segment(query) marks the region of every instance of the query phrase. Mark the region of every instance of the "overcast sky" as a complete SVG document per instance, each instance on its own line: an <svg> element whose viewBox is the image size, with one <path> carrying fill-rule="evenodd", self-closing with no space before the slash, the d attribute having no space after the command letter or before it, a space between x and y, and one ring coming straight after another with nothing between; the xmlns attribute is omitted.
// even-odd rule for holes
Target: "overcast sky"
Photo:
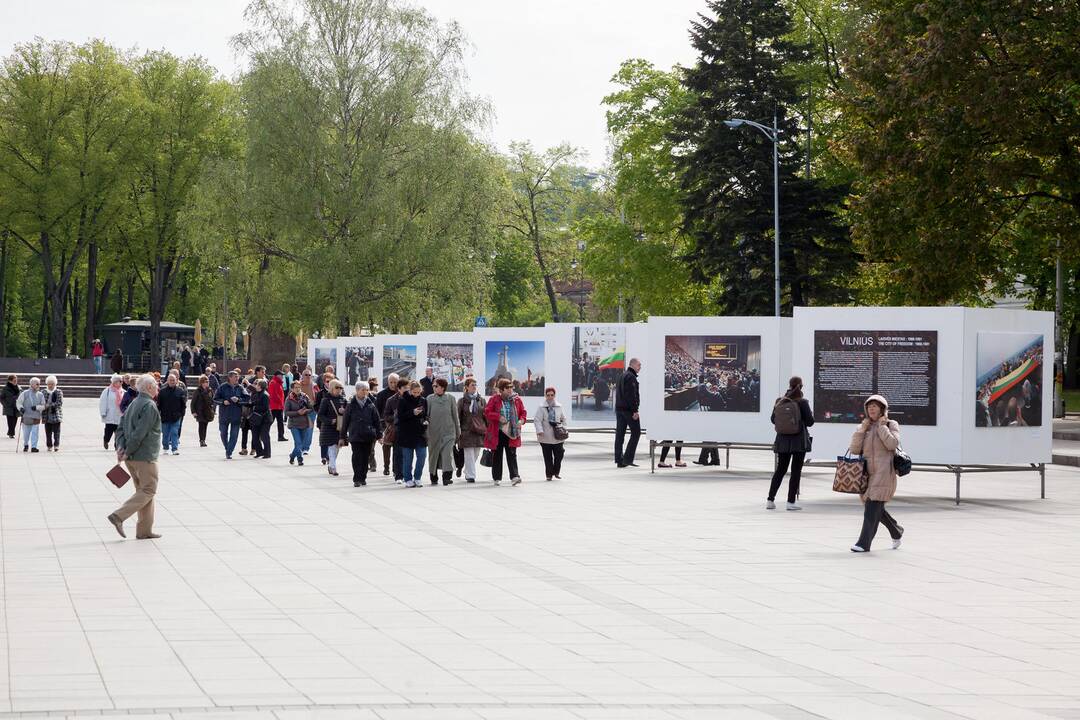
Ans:
<svg viewBox="0 0 1080 720"><path fill-rule="evenodd" d="M589 164L600 165L607 153L604 112L599 101L612 90L609 81L623 59L640 56L664 68L693 61L688 35L690 21L706 6L703 0L426 0L419 2L442 20L456 19L464 27L475 49L467 61L472 92L490 99L497 115L489 138L504 150L512 140L529 140L539 149L565 141L586 150ZM80 42L95 36L124 48L165 49L180 55L200 54L227 76L234 76L240 64L228 46L229 38L244 27L242 14L248 0L0 0L0 52L7 56L15 44L36 37Z"/></svg>

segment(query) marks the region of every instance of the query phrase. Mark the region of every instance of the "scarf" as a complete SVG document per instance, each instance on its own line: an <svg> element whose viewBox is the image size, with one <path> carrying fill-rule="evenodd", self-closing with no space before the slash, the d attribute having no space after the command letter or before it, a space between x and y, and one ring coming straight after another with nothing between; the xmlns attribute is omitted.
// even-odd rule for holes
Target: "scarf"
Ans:
<svg viewBox="0 0 1080 720"><path fill-rule="evenodd" d="M557 425L556 406L549 405L545 407L547 407L548 417L548 421L551 426Z"/></svg>
<svg viewBox="0 0 1080 720"><path fill-rule="evenodd" d="M504 399L500 413L503 421L507 424L508 428L504 432L509 438L513 439L518 437L519 427L517 417L516 409L513 396L510 398Z"/></svg>
<svg viewBox="0 0 1080 720"><path fill-rule="evenodd" d="M115 388L110 385L110 387L113 391L115 402L118 409L120 408L121 403L124 393L123 387Z"/></svg>
<svg viewBox="0 0 1080 720"><path fill-rule="evenodd" d="M479 393L465 393L464 396L469 413L475 413L478 411L479 397Z"/></svg>

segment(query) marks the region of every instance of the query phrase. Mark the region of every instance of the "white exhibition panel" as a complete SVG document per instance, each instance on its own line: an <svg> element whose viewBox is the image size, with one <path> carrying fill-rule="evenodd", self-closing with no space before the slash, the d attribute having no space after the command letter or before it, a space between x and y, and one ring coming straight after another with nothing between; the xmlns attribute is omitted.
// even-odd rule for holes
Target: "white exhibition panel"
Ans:
<svg viewBox="0 0 1080 720"><path fill-rule="evenodd" d="M648 326L644 323L547 323L545 327L547 335L546 357L548 384L556 388L558 401L563 405L570 427L601 428L615 428L614 403L614 391L611 397L611 412L595 419L588 417L588 412L576 412L576 390L573 386L573 346L575 329L621 329L624 333L624 345L625 363L636 357L643 360L642 354L648 346ZM643 365L639 380L643 387L649 378L648 368Z"/></svg>
<svg viewBox="0 0 1080 720"><path fill-rule="evenodd" d="M912 425L899 418L902 445L916 463L950 463L959 461L960 443L959 427L963 394L960 379L963 374L963 308L877 307L797 307L794 312L793 359L792 372L804 380L804 393L817 415L821 410L815 403L815 332L820 331L887 332L936 332L936 422L931 425ZM849 422L826 422L819 419L811 429L814 457L829 460L845 453L860 419Z"/></svg>
<svg viewBox="0 0 1080 720"><path fill-rule="evenodd" d="M1052 459L1052 443L1054 360L1056 349L1054 345L1054 316L1053 312L1001 309L965 308L964 313L964 342L962 386L961 439L962 452L960 462L974 464L1007 464L1050 463ZM1028 427L976 427L976 417L979 334L1012 334L1019 337L1041 334L1043 339L1043 362L1041 372L1041 425ZM916 454L909 450L915 460Z"/></svg>
<svg viewBox="0 0 1080 720"><path fill-rule="evenodd" d="M418 361L419 345L417 335L387 334L373 337L376 348L376 364L379 374L380 389L386 386L386 376L393 372L397 372L400 377L402 369L408 369L409 375L407 379L412 380L419 380ZM411 370L408 353L400 351L402 347L411 349Z"/></svg>
<svg viewBox="0 0 1080 720"><path fill-rule="evenodd" d="M773 317L651 317L648 322L648 344L641 357L644 367L649 369L651 381L641 383L642 403L642 422L652 440L667 440L772 443L775 435L770 419L773 400L780 394L779 381L782 350L780 319ZM667 336L683 336L706 338L761 337L758 355L760 383L758 411L725 411L665 410Z"/></svg>
<svg viewBox="0 0 1080 720"><path fill-rule="evenodd" d="M524 379L531 370L534 377L543 377L543 382L539 384L539 394L522 394L522 399L530 420L543 400L543 385L550 384L547 380L547 342L550 335L545 327L523 328L477 328L473 331L477 370L476 374L480 387L480 391L485 393L490 380L497 370L497 363L488 363L488 343L495 343L493 355L497 355L501 347L509 346L509 364L515 380ZM538 349L534 344L541 343Z"/></svg>
<svg viewBox="0 0 1080 720"><path fill-rule="evenodd" d="M429 350L429 345L465 345L469 347L473 360L471 366L466 368L465 376L471 375L478 378L476 363L476 359L478 351L475 341L474 333L470 331L458 332L422 332L417 333L417 357L418 377L423 377L430 357ZM460 397L462 390L452 385L449 392L456 397ZM438 371L433 376L439 376Z"/></svg>
<svg viewBox="0 0 1080 720"><path fill-rule="evenodd" d="M313 372L320 372L322 368L316 369L316 357L322 359L328 356L335 369L335 374L339 374L342 358L339 341L336 337L335 339L309 339L307 351L307 366L312 368Z"/></svg>
<svg viewBox="0 0 1080 720"><path fill-rule="evenodd" d="M345 384L345 394L350 397L355 394L355 382L351 381L348 364L350 359L350 349L366 350L370 349L372 358L365 375L362 365L359 371L360 379L365 380L371 377L380 378L380 390L382 386L381 373L382 356L381 347L375 336L342 336L337 339L339 343L339 356L341 364L337 369L337 376Z"/></svg>

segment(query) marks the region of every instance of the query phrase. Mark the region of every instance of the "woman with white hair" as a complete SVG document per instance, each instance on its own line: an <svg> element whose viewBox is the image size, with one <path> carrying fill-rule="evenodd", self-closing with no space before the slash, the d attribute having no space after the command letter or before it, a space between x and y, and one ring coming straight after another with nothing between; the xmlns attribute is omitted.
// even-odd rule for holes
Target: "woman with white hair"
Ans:
<svg viewBox="0 0 1080 720"><path fill-rule="evenodd" d="M63 403L63 393L59 388L57 379L53 374L46 377L45 408L43 412L43 420L45 427L47 450L57 452L60 448L60 427L63 417L62 407Z"/></svg>
<svg viewBox="0 0 1080 720"><path fill-rule="evenodd" d="M343 446L346 442L352 447L353 487L366 486L366 477L370 469L368 460L372 457L372 449L375 441L382 433L382 423L375 404L370 395L370 386L363 380L356 382L355 389L356 394L348 404L344 417L342 437L338 443Z"/></svg>
<svg viewBox="0 0 1080 720"><path fill-rule="evenodd" d="M29 382L29 387L20 394L17 403L17 409L22 420L23 452L39 453L38 446L39 426L42 420L42 413L45 408L45 396L40 390L40 378L32 377Z"/></svg>
<svg viewBox="0 0 1080 720"><path fill-rule="evenodd" d="M125 395L125 391L122 382L123 378L118 374L112 374L110 385L103 390L99 398L99 414L104 425L103 445L105 450L109 450L109 444L120 422L121 416L121 403Z"/></svg>

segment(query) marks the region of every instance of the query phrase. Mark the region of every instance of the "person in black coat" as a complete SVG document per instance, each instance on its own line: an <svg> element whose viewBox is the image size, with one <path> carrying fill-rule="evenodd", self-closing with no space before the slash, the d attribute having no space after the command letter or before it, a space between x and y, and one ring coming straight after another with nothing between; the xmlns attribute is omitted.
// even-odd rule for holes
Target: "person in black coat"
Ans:
<svg viewBox="0 0 1080 720"><path fill-rule="evenodd" d="M330 379L327 384L327 390L323 394L317 414L320 447L326 450L326 462L330 475L337 476L336 460L338 455L338 448L341 437L337 424L339 416L344 416L346 409L346 400L343 394L343 384L336 379Z"/></svg>
<svg viewBox="0 0 1080 720"><path fill-rule="evenodd" d="M267 381L261 378L252 382L251 411L248 422L252 438L251 446L253 458L270 459L271 455L270 430L272 425L272 417L269 404L269 396L267 390Z"/></svg>
<svg viewBox="0 0 1080 720"><path fill-rule="evenodd" d="M422 395L422 384L413 380L409 385L409 390L400 397L395 410L396 435L395 448L401 448L402 458L401 465L405 487L422 487L423 472L427 451L426 426L426 402Z"/></svg>
<svg viewBox="0 0 1080 720"><path fill-rule="evenodd" d="M777 405L786 398L795 401L799 407L800 425L799 432L794 434L777 434L774 443L774 451L777 456L777 464L771 482L767 502L767 509L775 509L775 496L790 464L791 468L791 476L788 489L787 509L793 511L801 510L796 501L799 490L802 469L806 454L811 450L812 439L807 429L814 424L813 412L808 402L803 396L802 390L803 384L800 377L795 376L789 379L789 388L783 398L777 400ZM770 421L775 423L775 405Z"/></svg>
<svg viewBox="0 0 1080 720"><path fill-rule="evenodd" d="M615 406L616 414L615 462L618 467L637 466L634 462L636 449L641 432L639 409L640 403L638 376L641 364L637 357L629 361L627 370L623 373L616 390ZM630 437L624 449L625 434L629 427Z"/></svg>
<svg viewBox="0 0 1080 720"><path fill-rule="evenodd" d="M376 394L375 399L376 409L380 417L386 419L386 406L389 399L398 395L397 384L400 377L395 373L390 373L387 377L385 387ZM383 475L390 475L392 444L384 442L382 446L383 468Z"/></svg>
<svg viewBox="0 0 1080 720"><path fill-rule="evenodd" d="M382 433L382 423L375 403L372 399L367 381L360 381L356 383L356 394L348 404L345 414L344 424L345 438L351 446L352 453L351 460L353 472L353 487L366 486L366 479L369 468L368 460L371 456L372 448L376 440Z"/></svg>

